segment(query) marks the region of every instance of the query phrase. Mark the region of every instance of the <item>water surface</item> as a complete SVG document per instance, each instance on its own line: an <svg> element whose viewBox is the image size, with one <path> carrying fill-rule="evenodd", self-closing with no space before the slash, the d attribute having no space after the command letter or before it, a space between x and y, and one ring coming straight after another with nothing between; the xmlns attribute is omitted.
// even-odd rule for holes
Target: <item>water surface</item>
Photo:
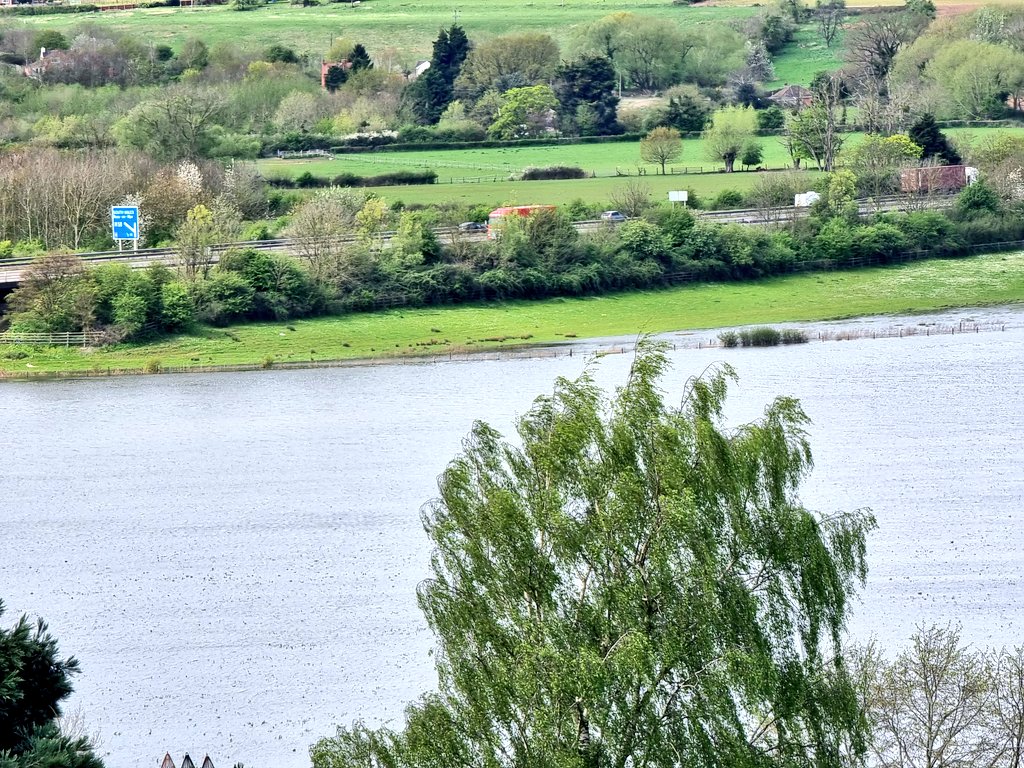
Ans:
<svg viewBox="0 0 1024 768"><path fill-rule="evenodd" d="M558 375L577 376L584 360L576 356L337 369L6 384L0 388L7 441L0 476L4 500L0 520L0 594L9 608L0 622L10 626L21 611L45 616L66 652L80 657L83 668L72 704L102 736L109 768L155 767L165 751L211 757L220 768L234 764L291 768L308 765L308 744L354 718L400 721L403 704L433 685L431 640L415 603L415 586L426 574L429 546L419 524L419 507L436 492L436 479L476 418L505 430ZM1024 323L1020 314L1004 310L953 314L939 319L950 324L965 316L1010 322L1006 332L820 343L764 350L682 349L672 354L675 370L665 386L675 401L686 378L723 359L735 365L742 378L731 399L729 417L736 424L756 417L775 394L797 395L814 421L811 436L817 467L803 494L808 505L825 511L871 506L881 525L870 541L870 582L850 627L856 637L876 636L890 648L902 644L919 622L961 622L967 639L980 644L1018 643L1024 634L1024 480ZM618 354L603 361L597 379L607 386L623 381L630 357Z"/></svg>

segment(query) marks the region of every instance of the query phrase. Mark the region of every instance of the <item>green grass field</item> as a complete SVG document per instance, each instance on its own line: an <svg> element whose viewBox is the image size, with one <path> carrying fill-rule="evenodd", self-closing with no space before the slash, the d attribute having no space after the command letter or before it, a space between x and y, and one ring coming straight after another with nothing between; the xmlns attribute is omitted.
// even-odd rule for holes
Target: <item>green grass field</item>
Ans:
<svg viewBox="0 0 1024 768"><path fill-rule="evenodd" d="M1024 253L988 255L953 261L936 260L895 267L794 276L749 283L707 284L599 297L356 314L288 323L243 325L224 330L210 329L157 344L115 347L86 352L60 348L30 348L26 357L13 360L8 356L18 348L0 348L0 373L20 374L56 371L68 373L122 369L142 371L150 360L167 367L259 364L268 358L278 362L303 362L439 354L454 350L487 349L525 342L541 343L580 338L793 321L808 321L877 314L891 314L1024 301Z"/></svg>
<svg viewBox="0 0 1024 768"><path fill-rule="evenodd" d="M798 28L793 40L773 59L776 76L775 80L766 84L766 88L773 90L792 84L808 85L818 72L836 70L842 66L842 37L841 33L833 42L831 48L827 47L812 24Z"/></svg>
<svg viewBox="0 0 1024 768"><path fill-rule="evenodd" d="M613 176L618 171L635 175L639 167L645 167L649 175L656 173L657 166L643 163L640 157L638 141L602 143L472 149L410 151L385 151L340 155L327 159L283 159L271 158L258 161L261 170L268 178L293 178L306 171L319 176L332 176L345 172L361 175L372 175L403 170L430 169L437 171L441 182L458 179L505 177L529 167L575 166L600 176ZM685 168L707 171L724 169L723 164L707 159L704 140L684 139L682 155L670 165L681 173ZM778 137L768 136L760 139L764 152L764 165L774 169L787 167L790 159ZM952 138L981 136L994 129L976 128L953 128L943 131ZM847 147L855 146L864 136L859 133L849 133L845 138ZM1000 129L1024 135L1024 126Z"/></svg>
<svg viewBox="0 0 1024 768"><path fill-rule="evenodd" d="M262 172L269 177L292 178L307 171L315 175L331 176L344 172L367 175L404 170L429 168L437 171L442 182L454 178L507 176L529 167L575 166L600 176L612 176L618 171L636 175L638 167L646 167L649 175L655 173L656 166L642 163L638 142L610 142L598 144L576 144L503 148L359 153L340 155L330 159L268 159L259 161ZM704 142L700 139L685 139L681 157L672 163L672 167L711 170L725 167L706 158ZM764 137L765 165L776 169L788 164L788 157L777 137Z"/></svg>
<svg viewBox="0 0 1024 768"><path fill-rule="evenodd" d="M442 0L362 0L359 5L335 4L305 8L278 1L266 7L241 13L225 7L165 8L69 15L23 17L22 22L30 27L69 30L87 23L131 33L145 40L179 47L188 38L199 37L212 46L220 41L257 47L279 42L303 52L318 55L326 51L335 37L346 37L363 43L374 55L388 47L397 49L400 60L408 64L430 56L432 42L441 28L457 20L476 41L503 34L528 31L548 32L564 45L569 42L577 26L615 12L624 11L659 16L685 25L747 17L757 9L742 7L728 8L675 6L665 0L629 2L625 0L565 0L561 2L513 2L509 0L464 0L458 4Z"/></svg>
<svg viewBox="0 0 1024 768"><path fill-rule="evenodd" d="M711 197L725 189L748 190L757 180L756 172L716 173L677 173L661 177L655 167L641 164L638 142L615 142L603 144L560 145L535 147L364 153L338 156L331 159L259 160L260 170L270 178L292 178L307 171L315 175L329 177L345 172L361 175L372 175L405 169L428 168L439 172L438 184L372 188L388 201L400 200L408 204L427 204L453 201L469 204L559 204L578 198L589 203L604 203L629 179L615 176L616 168L636 180L638 168L645 167L648 173L640 179L650 187L654 199L664 199L668 190L685 189L704 197ZM578 166L597 174L597 178L557 181L508 181L509 175L531 166L540 167L554 165ZM676 170L722 168L704 158L704 143L698 139L686 139L682 156L673 166ZM766 165L771 168L786 168L788 158L778 137L762 137ZM951 128L944 131L951 137L979 137L994 129ZM862 133L847 134L847 146L855 146L863 137ZM1000 129L1024 135L1024 126ZM808 172L808 185L812 184L818 173Z"/></svg>
<svg viewBox="0 0 1024 768"><path fill-rule="evenodd" d="M586 203L614 207L611 201L616 192L631 181L638 181L647 187L654 202L665 201L669 190L686 190L704 200L708 200L727 188L743 192L751 188L757 179L757 174L752 172L728 174L650 175L639 177L517 182L491 181L427 185L376 187L369 190L390 202L399 201L407 205L414 204L426 205L453 202L466 205L486 205L492 207L515 204L545 204L560 205L579 199ZM808 188L819 175L817 171L806 173Z"/></svg>

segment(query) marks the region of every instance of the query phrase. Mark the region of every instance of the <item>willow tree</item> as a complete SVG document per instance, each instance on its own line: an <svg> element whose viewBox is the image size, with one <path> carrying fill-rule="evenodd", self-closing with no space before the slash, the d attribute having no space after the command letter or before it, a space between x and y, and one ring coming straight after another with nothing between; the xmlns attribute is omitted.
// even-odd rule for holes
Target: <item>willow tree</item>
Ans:
<svg viewBox="0 0 1024 768"><path fill-rule="evenodd" d="M841 635L852 592L865 577L865 538L874 520L865 512L820 516L800 506L797 487L811 467L804 414L795 399L777 398L757 422L727 431L721 415L732 370L726 367L689 383L681 407L667 408L657 385L667 365L662 350L645 344L636 356L627 382L609 402L588 373L574 381L559 380L552 395L539 399L518 424L518 440L508 443L490 426L478 424L440 480L440 497L424 509L424 526L435 546L431 577L420 587L419 602L437 639L439 688L408 707L403 730L371 729L358 722L312 748L315 768L375 766L571 768L841 766L864 752L864 719L841 656Z"/></svg>

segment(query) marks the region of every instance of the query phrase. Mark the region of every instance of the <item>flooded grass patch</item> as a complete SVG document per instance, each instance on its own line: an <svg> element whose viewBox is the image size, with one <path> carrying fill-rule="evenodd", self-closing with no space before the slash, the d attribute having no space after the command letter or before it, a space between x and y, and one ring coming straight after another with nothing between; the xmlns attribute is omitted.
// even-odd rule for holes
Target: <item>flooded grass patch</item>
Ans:
<svg viewBox="0 0 1024 768"><path fill-rule="evenodd" d="M508 345L509 341L538 344L597 337L837 319L872 315L903 314L951 308L1024 302L1024 253L987 255L957 260L938 260L884 268L782 277L756 282L688 285L669 289L580 298L393 311L277 323L249 324L222 330L208 329L152 344L99 348L87 353L74 348L26 347L0 354L0 376L24 376L46 371L72 374L144 370L147 361L161 360L161 370L223 366L256 366L268 357L283 363L320 362L423 355L422 341L442 341L427 348L432 355L454 353L457 348L490 349ZM443 337L434 330L444 328Z"/></svg>

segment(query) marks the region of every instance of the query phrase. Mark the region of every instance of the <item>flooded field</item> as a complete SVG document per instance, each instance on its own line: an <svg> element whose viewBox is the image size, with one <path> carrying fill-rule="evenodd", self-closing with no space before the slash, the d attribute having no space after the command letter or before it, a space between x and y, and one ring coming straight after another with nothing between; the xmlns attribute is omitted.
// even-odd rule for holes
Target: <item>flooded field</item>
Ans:
<svg viewBox="0 0 1024 768"><path fill-rule="evenodd" d="M256 768L301 768L311 743L343 721L400 719L404 703L433 684L429 638L413 593L426 571L428 547L417 513L475 418L506 430L557 375L578 375L586 356L554 357L338 369L9 384L0 387L7 439L0 469L0 596L9 608L0 623L10 625L22 611L46 617L66 653L78 656L83 668L72 704L100 734L109 768L154 768L164 753L210 755L218 768L240 761ZM953 325L963 319L1007 326L1005 331L823 342L767 349L679 349L667 389L676 400L686 378L723 359L737 366L741 379L731 398L730 421L753 419L776 393L800 397L811 418L816 470L803 495L808 505L825 511L871 506L881 525L870 541L870 581L849 628L856 638L876 636L889 648L903 643L919 622L960 622L969 641L990 646L1021 642L1024 629L1024 316L1018 310L986 310L905 321ZM603 385L622 382L629 354L607 357L597 370ZM842 324L841 328L890 327L901 322L890 318Z"/></svg>

